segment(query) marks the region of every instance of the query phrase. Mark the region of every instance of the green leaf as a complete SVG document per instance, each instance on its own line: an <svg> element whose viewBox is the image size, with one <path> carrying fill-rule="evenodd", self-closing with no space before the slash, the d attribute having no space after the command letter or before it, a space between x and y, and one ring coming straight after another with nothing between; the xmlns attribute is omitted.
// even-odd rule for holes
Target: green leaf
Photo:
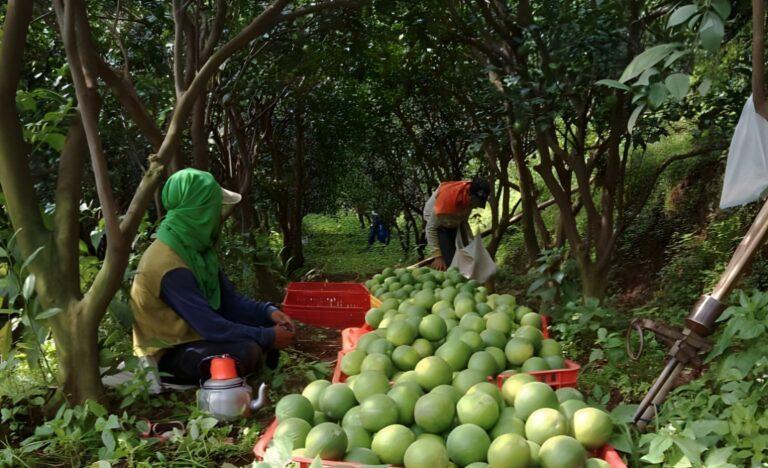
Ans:
<svg viewBox="0 0 768 468"><path fill-rule="evenodd" d="M711 5L712 7L724 21L730 16L731 10L731 3L727 0L712 0Z"/></svg>
<svg viewBox="0 0 768 468"><path fill-rule="evenodd" d="M684 454L694 466L698 466L701 464L700 455L707 448L699 442L693 440L680 437L676 437L674 440L675 445L679 447Z"/></svg>
<svg viewBox="0 0 768 468"><path fill-rule="evenodd" d="M114 436L110 429L104 429L101 433L101 438L104 445L110 453L114 451L116 444Z"/></svg>
<svg viewBox="0 0 768 468"><path fill-rule="evenodd" d="M676 44L660 44L644 51L635 57L626 68L618 81L624 83L633 78L639 75L643 72L661 61L672 51L676 48Z"/></svg>
<svg viewBox="0 0 768 468"><path fill-rule="evenodd" d="M647 100L648 104L651 109L656 109L666 100L667 94L667 89L665 85L661 83L655 83L650 86Z"/></svg>
<svg viewBox="0 0 768 468"><path fill-rule="evenodd" d="M673 52L665 59L663 67L666 68L673 64L676 61L680 58L688 54L689 54L690 51L686 50L677 50Z"/></svg>
<svg viewBox="0 0 768 468"><path fill-rule="evenodd" d="M698 91L701 96L706 96L708 93L711 87L711 80L706 78L704 79L703 79L698 88Z"/></svg>
<svg viewBox="0 0 768 468"><path fill-rule="evenodd" d="M121 426L118 419L117 415L113 414L111 414L108 418L105 425L105 428L110 430L115 429L119 429Z"/></svg>
<svg viewBox="0 0 768 468"><path fill-rule="evenodd" d="M719 16L712 13L707 13L703 20L699 35L702 47L709 52L716 52L719 48L725 34L723 23Z"/></svg>
<svg viewBox="0 0 768 468"><path fill-rule="evenodd" d="M620 404L615 407L610 413L615 422L619 424L624 423L629 423L633 422L635 413L640 405L634 404Z"/></svg>
<svg viewBox="0 0 768 468"><path fill-rule="evenodd" d="M690 85L690 77L686 74L680 73L676 73L669 76L665 79L665 84L671 95L678 101L683 99L688 93Z"/></svg>
<svg viewBox="0 0 768 468"><path fill-rule="evenodd" d="M34 292L35 285L36 279L34 274L30 274L25 278L22 289L22 294L25 300L29 300Z"/></svg>
<svg viewBox="0 0 768 468"><path fill-rule="evenodd" d="M0 258L9 258L8 252L2 247L0 247Z"/></svg>
<svg viewBox="0 0 768 468"><path fill-rule="evenodd" d="M24 262L21 267L20 271L24 271L34 260L39 253L43 250L44 246L41 246L34 251Z"/></svg>
<svg viewBox="0 0 768 468"><path fill-rule="evenodd" d="M734 465L727 463L729 458L736 447L722 447L708 452L705 462L705 466L730 467L734 467Z"/></svg>
<svg viewBox="0 0 768 468"><path fill-rule="evenodd" d="M42 140L46 143L52 148L57 151L61 151L63 149L66 138L65 135L58 133L48 133L43 136Z"/></svg>
<svg viewBox="0 0 768 468"><path fill-rule="evenodd" d="M698 11L698 6L694 4L688 4L675 9L669 17L667 25L667 29L681 24L686 21L694 14Z"/></svg>
<svg viewBox="0 0 768 468"><path fill-rule="evenodd" d="M631 133L640 115L645 108L645 104L641 104L634 109L628 120L627 129L629 133Z"/></svg>
<svg viewBox="0 0 768 468"><path fill-rule="evenodd" d="M603 79L596 82L596 84L606 86L613 88L629 91L631 88L627 85L616 80L608 79Z"/></svg>
<svg viewBox="0 0 768 468"><path fill-rule="evenodd" d="M36 316L35 319L39 320L43 320L48 319L62 312L61 308L54 307L46 310Z"/></svg>

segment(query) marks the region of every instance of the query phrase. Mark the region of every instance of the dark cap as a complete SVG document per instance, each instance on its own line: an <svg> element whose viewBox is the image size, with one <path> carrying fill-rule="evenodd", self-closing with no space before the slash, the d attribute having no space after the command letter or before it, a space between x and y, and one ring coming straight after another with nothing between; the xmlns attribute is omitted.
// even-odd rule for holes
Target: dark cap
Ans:
<svg viewBox="0 0 768 468"><path fill-rule="evenodd" d="M484 203L489 199L491 192L491 188L489 182L485 179L475 177L472 181L470 187L470 194L478 199Z"/></svg>

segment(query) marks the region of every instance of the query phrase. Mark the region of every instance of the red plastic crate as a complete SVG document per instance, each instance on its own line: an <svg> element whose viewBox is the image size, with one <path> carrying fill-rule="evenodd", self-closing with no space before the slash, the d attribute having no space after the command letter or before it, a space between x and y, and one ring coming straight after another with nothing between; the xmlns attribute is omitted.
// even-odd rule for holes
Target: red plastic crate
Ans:
<svg viewBox="0 0 768 468"><path fill-rule="evenodd" d="M566 387L577 387L580 365L574 361L566 360L566 369L551 370L543 371L533 371L528 373L535 377L537 380L548 384L555 389ZM498 375L497 379L497 383L500 389L504 381L513 374L507 374L503 373Z"/></svg>
<svg viewBox="0 0 768 468"><path fill-rule="evenodd" d="M351 350L355 348L361 336L371 331L370 327L366 326L367 327L352 327L343 329L341 333L342 339L342 350Z"/></svg>
<svg viewBox="0 0 768 468"><path fill-rule="evenodd" d="M276 419L274 419L259 438L254 447L253 452L258 460L262 460L271 440L272 440L278 424ZM619 455L612 446L608 445L596 451L594 455L599 458L608 462L611 468L628 468ZM357 468L365 465L350 462L336 461L324 461L321 463L325 467L334 468L338 467ZM313 460L306 457L295 456L291 459L301 468L308 468L311 464Z"/></svg>
<svg viewBox="0 0 768 468"><path fill-rule="evenodd" d="M342 283L302 282L300 283L290 283L287 289L283 309L286 314L295 319L311 325L340 329L354 326L364 321L365 314L371 306L371 296L367 290L362 284L354 283Z"/></svg>

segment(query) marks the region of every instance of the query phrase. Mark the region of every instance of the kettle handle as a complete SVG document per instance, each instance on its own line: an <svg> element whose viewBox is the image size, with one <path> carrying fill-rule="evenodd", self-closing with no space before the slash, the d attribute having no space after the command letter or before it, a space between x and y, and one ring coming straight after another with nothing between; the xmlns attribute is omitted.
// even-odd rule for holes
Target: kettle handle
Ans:
<svg viewBox="0 0 768 468"><path fill-rule="evenodd" d="M201 387L206 379L205 376L206 375L210 376L210 364L213 359L225 357L234 360L238 375L242 375L242 371L240 361L234 356L227 354L219 354L205 357L199 362L198 366L198 370L200 375L199 383ZM203 367L207 365L207 367Z"/></svg>

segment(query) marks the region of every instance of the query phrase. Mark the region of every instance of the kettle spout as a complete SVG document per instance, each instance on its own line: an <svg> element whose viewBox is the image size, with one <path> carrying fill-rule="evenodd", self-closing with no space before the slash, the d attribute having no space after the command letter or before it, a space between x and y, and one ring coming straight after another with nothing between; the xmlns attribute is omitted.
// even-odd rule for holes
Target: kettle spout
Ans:
<svg viewBox="0 0 768 468"><path fill-rule="evenodd" d="M258 389L257 394L257 398L251 401L249 405L251 411L256 411L260 409L265 406L268 402L268 396L267 392L268 388L265 383L261 383Z"/></svg>

